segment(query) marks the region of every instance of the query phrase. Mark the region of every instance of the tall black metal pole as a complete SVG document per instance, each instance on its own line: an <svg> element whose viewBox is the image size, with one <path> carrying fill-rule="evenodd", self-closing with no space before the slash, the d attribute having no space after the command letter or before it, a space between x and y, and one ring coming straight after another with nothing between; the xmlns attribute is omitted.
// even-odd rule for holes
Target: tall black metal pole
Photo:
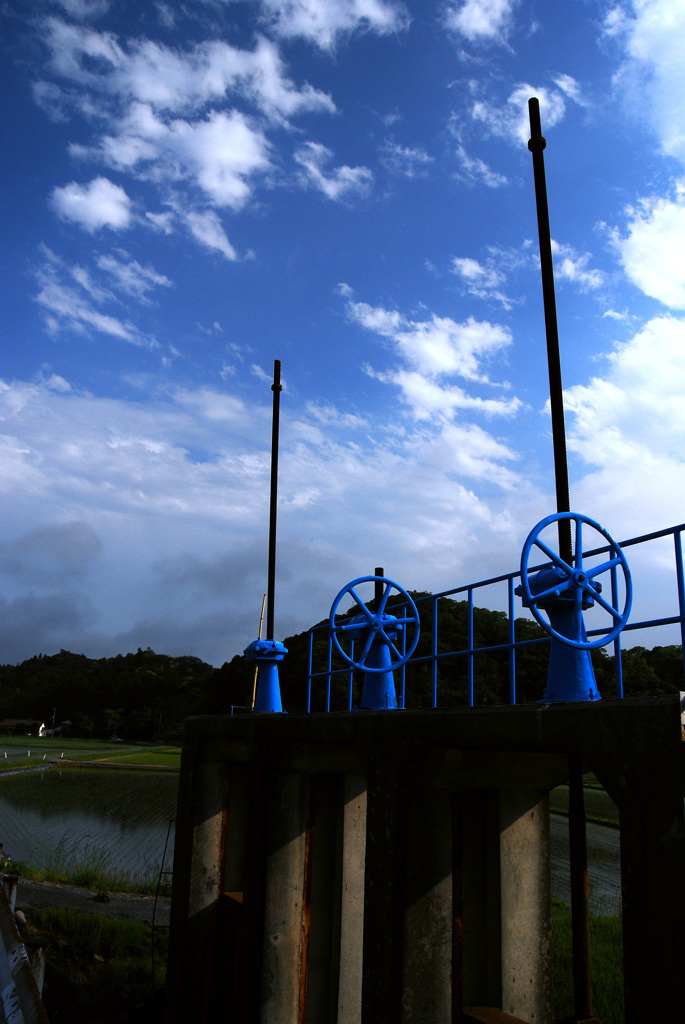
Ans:
<svg viewBox="0 0 685 1024"><path fill-rule="evenodd" d="M570 503L561 370L551 242L543 151L547 143L542 134L538 99L534 97L529 100L529 114L531 137L527 145L532 154L535 187L543 297L546 331L556 491L557 512L570 512ZM568 564L572 565L571 525L569 520L560 520L558 525L560 555Z"/></svg>
<svg viewBox="0 0 685 1024"><path fill-rule="evenodd" d="M275 582L277 504L279 427L280 409L280 394L282 387L280 380L281 365L280 360L274 360L274 383L272 384L273 398L271 464L270 507L269 536L268 571L266 640L274 640L274 604Z"/></svg>
<svg viewBox="0 0 685 1024"><path fill-rule="evenodd" d="M538 98L528 99L531 137L527 145L532 154L536 200L543 296L546 331L557 506L557 512L570 512L570 502L562 383L550 229L543 151L547 143L542 133ZM569 849L572 925L574 1014L578 1020L592 1020L592 1006L586 831L583 784L582 760L579 754L572 752L569 756ZM573 556L570 520L559 520L558 527L560 556L571 566Z"/></svg>
<svg viewBox="0 0 685 1024"><path fill-rule="evenodd" d="M377 580L374 585L374 593L375 609L378 609L383 596L384 588L383 583ZM384 567L375 567L374 574L377 577L384 577Z"/></svg>

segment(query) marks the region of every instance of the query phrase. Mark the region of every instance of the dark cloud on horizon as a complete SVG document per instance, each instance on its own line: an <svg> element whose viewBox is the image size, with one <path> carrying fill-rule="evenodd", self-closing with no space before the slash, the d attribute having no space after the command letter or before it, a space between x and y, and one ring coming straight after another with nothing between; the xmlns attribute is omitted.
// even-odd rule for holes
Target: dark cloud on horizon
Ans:
<svg viewBox="0 0 685 1024"><path fill-rule="evenodd" d="M34 528L14 539L0 544L0 572L22 582L36 585L49 584L82 576L88 571L103 549L101 538L88 524L81 522L48 523Z"/></svg>

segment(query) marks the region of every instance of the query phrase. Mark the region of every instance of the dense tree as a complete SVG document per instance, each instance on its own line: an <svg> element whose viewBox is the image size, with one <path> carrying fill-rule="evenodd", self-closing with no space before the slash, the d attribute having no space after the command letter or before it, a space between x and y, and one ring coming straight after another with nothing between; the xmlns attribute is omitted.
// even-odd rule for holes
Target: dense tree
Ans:
<svg viewBox="0 0 685 1024"><path fill-rule="evenodd" d="M149 649L110 658L93 659L64 650L53 656L38 655L18 665L0 666L0 718L52 721L53 708L57 708L57 724L68 721L71 735L110 737L114 732L124 740L149 740L177 735L178 726L187 715L236 713L251 708L254 682L254 664L240 655L216 669L197 658L162 656ZM463 706L470 701L469 665L472 661L473 701L475 706L504 704L510 701L509 623L505 613L476 608L473 614L473 654L468 647L468 602L442 598L437 601L438 638L436 670L432 664L434 602L422 594L413 594L421 614L421 636L413 661L404 674L406 708ZM623 686L625 697L677 692L685 686L681 646L634 647L622 652ZM516 699L519 704L541 700L546 684L550 642L537 623L520 617L514 623L515 640L523 645L515 651ZM333 676L328 690L328 635L326 619L316 627L311 639L313 673L309 709L345 711L350 703L350 671L338 654L332 657ZM283 706L291 713L307 709L310 635L308 631L284 639L288 654L279 669ZM615 659L604 648L593 652L592 660L599 691L605 699L616 696ZM360 673L352 674L351 706L359 705L363 680ZM400 697L403 678L398 671L395 684Z"/></svg>
<svg viewBox="0 0 685 1024"><path fill-rule="evenodd" d="M65 651L53 656L37 656L15 666L0 666L0 718L40 718L51 723L53 707L57 709L57 724L69 721L67 731L76 736L111 736L113 731L122 738L151 740L160 734L176 734L178 724L188 715L213 708L203 708L208 684L215 672L214 668L193 657L170 657L156 654L150 648L114 658L92 659Z"/></svg>

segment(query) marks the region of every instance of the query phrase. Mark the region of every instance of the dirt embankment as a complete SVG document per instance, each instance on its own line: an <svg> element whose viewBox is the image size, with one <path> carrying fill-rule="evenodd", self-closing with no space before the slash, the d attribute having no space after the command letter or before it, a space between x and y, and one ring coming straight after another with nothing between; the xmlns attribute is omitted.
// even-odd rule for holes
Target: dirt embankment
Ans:
<svg viewBox="0 0 685 1024"><path fill-rule="evenodd" d="M155 897L124 893L95 894L92 890L46 882L35 882L20 878L17 885L16 904L17 909L25 909L31 906L54 906L65 907L85 913L98 913L113 917L129 917L152 924L160 926L168 926L171 900L167 897L159 897L155 905Z"/></svg>

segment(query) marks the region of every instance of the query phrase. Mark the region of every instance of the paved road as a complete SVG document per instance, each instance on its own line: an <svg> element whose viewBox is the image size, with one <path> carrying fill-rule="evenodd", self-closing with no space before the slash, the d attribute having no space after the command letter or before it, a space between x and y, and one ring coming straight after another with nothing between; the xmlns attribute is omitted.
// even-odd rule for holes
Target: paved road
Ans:
<svg viewBox="0 0 685 1024"><path fill-rule="evenodd" d="M619 913L621 908L620 861L620 833L618 829L600 825L587 823L587 834L589 901L591 914L612 915ZM551 823L550 838L552 874L552 896L570 904L570 888L568 858L568 818L553 814L550 819Z"/></svg>

